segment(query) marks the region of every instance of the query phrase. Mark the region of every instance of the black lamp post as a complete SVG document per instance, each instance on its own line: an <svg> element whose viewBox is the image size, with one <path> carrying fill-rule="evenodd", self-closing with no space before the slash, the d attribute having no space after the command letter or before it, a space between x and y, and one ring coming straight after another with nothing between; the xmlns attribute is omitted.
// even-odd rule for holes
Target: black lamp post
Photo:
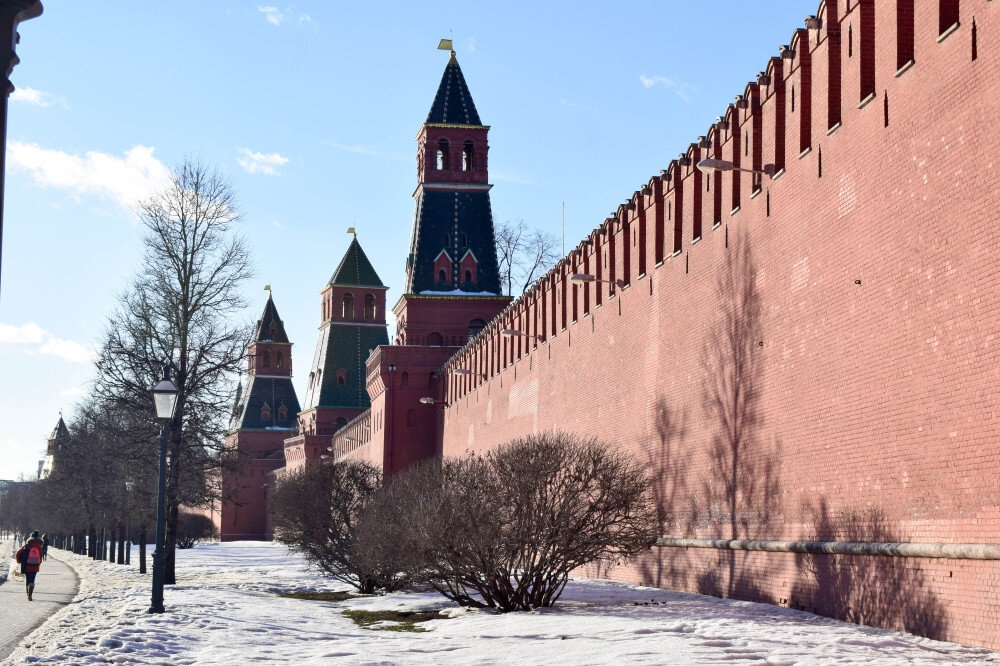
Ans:
<svg viewBox="0 0 1000 666"><path fill-rule="evenodd" d="M164 613L163 596L164 566L165 498L166 464L166 425L173 416L176 408L178 393L177 387L169 378L169 364L163 366L163 377L152 390L157 418L160 422L159 447L159 468L156 537L155 550L153 556L153 577L152 600L148 613Z"/></svg>

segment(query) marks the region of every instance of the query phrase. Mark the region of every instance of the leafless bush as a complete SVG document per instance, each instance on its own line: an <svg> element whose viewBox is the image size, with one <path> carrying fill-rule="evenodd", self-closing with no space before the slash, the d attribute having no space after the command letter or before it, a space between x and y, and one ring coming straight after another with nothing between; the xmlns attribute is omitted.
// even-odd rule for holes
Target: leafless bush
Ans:
<svg viewBox="0 0 1000 666"><path fill-rule="evenodd" d="M571 435L545 433L510 442L481 458L471 457L421 465L394 479L376 503L388 544L400 553L395 560L413 581L425 581L448 598L464 606L497 608L504 611L523 610L552 605L561 594L572 570L597 560L613 563L628 559L653 546L658 532L655 508L649 498L650 478L629 457L593 440L582 440Z"/></svg>
<svg viewBox="0 0 1000 666"><path fill-rule="evenodd" d="M310 562L332 578L352 585L365 594L380 588L396 589L397 572L373 554L370 542L360 552L355 546L358 525L363 512L382 485L382 472L372 464L355 461L337 461L308 467L283 479L278 485L271 504L276 539L304 555Z"/></svg>
<svg viewBox="0 0 1000 666"><path fill-rule="evenodd" d="M181 549L190 549L199 541L214 538L215 534L214 524L210 518L203 514L187 512L178 512L176 546Z"/></svg>

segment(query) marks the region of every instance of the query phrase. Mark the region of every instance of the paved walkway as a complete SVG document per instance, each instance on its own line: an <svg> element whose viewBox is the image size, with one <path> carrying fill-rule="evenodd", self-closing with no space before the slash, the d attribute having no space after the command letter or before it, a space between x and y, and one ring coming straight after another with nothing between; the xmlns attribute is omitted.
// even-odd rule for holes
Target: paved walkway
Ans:
<svg viewBox="0 0 1000 666"><path fill-rule="evenodd" d="M60 552L50 547L48 559L44 561L36 578L36 583L32 602L27 601L23 578L16 579L12 578L0 586L0 661L6 658L18 645L23 638L58 610L72 601L77 593L79 586L78 576L72 568L56 558ZM4 566L10 564L4 561Z"/></svg>

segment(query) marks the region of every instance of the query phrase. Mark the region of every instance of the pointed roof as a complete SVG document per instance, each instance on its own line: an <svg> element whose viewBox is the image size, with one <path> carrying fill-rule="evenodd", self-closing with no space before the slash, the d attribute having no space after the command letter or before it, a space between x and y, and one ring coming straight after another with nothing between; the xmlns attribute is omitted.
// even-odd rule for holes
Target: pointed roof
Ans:
<svg viewBox="0 0 1000 666"><path fill-rule="evenodd" d="M426 122L430 124L451 124L481 126L481 122L463 74L453 51L451 57L445 69L436 95L428 116Z"/></svg>
<svg viewBox="0 0 1000 666"><path fill-rule="evenodd" d="M69 432L61 414L61 412L58 421L54 429L48 439L51 440L58 440L69 436Z"/></svg>
<svg viewBox="0 0 1000 666"><path fill-rule="evenodd" d="M353 286L384 287L374 268L364 252L355 235L348 249L334 273L329 282L330 285Z"/></svg>
<svg viewBox="0 0 1000 666"><path fill-rule="evenodd" d="M266 341L285 343L289 342L283 323L278 314L269 291L268 299L261 317L258 321L254 332L253 341L257 342Z"/></svg>

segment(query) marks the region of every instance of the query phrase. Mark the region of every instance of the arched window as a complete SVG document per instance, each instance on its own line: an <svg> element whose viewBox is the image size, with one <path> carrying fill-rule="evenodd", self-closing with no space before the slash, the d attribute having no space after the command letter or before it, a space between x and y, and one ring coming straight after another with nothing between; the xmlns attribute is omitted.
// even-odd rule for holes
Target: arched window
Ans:
<svg viewBox="0 0 1000 666"><path fill-rule="evenodd" d="M338 385L346 385L347 373L345 369L342 368L337 371L337 376L336 380Z"/></svg>
<svg viewBox="0 0 1000 666"><path fill-rule="evenodd" d="M443 346L444 342L441 334L436 332L431 332L427 337L427 346Z"/></svg>
<svg viewBox="0 0 1000 666"><path fill-rule="evenodd" d="M407 411L406 423L409 428L410 427L415 426L415 410L411 409Z"/></svg>
<svg viewBox="0 0 1000 666"><path fill-rule="evenodd" d="M472 276L471 271L467 270L465 272L465 282L472 282Z"/></svg>
<svg viewBox="0 0 1000 666"><path fill-rule="evenodd" d="M468 239L467 234L463 233L460 238L461 238L461 247L468 247Z"/></svg>
<svg viewBox="0 0 1000 666"><path fill-rule="evenodd" d="M287 421L287 409L283 403L278 409L277 416L278 421Z"/></svg>
<svg viewBox="0 0 1000 666"><path fill-rule="evenodd" d="M344 319L350 319L354 317L354 298L352 293L346 293L343 297L343 306L342 315Z"/></svg>
<svg viewBox="0 0 1000 666"><path fill-rule="evenodd" d="M283 366L283 353L284 352L278 351L276 355L276 367L278 368L282 368Z"/></svg>
<svg viewBox="0 0 1000 666"><path fill-rule="evenodd" d="M261 359L261 366L264 368L268 368L270 364L270 353L266 350L262 352Z"/></svg>
<svg viewBox="0 0 1000 666"><path fill-rule="evenodd" d="M440 269L439 272L438 277L438 281L441 282L447 282L446 272L444 269Z"/></svg>
<svg viewBox="0 0 1000 666"><path fill-rule="evenodd" d="M260 414L261 420L266 422L271 420L271 411L268 405L266 403L261 407Z"/></svg>
<svg viewBox="0 0 1000 666"><path fill-rule="evenodd" d="M449 144L446 139L440 139L438 143L437 160L437 170L449 170L448 158Z"/></svg>
<svg viewBox="0 0 1000 666"><path fill-rule="evenodd" d="M469 322L468 327L469 338L472 338L480 333L486 325L486 322L482 319L474 319Z"/></svg>
<svg viewBox="0 0 1000 666"><path fill-rule="evenodd" d="M473 158L474 144L470 139L464 142L462 157L462 170L468 172L472 172L474 167Z"/></svg>
<svg viewBox="0 0 1000 666"><path fill-rule="evenodd" d="M401 376L401 384L404 388L408 386L408 374L405 370Z"/></svg>
<svg viewBox="0 0 1000 666"><path fill-rule="evenodd" d="M273 341L276 337L277 327L276 323L272 321L269 326L269 339Z"/></svg>
<svg viewBox="0 0 1000 666"><path fill-rule="evenodd" d="M364 318L374 320L375 318L376 300L373 294L366 294L364 301Z"/></svg>
<svg viewBox="0 0 1000 666"><path fill-rule="evenodd" d="M336 421L337 427L338 429L341 428L347 424L347 419L343 417L338 417Z"/></svg>

